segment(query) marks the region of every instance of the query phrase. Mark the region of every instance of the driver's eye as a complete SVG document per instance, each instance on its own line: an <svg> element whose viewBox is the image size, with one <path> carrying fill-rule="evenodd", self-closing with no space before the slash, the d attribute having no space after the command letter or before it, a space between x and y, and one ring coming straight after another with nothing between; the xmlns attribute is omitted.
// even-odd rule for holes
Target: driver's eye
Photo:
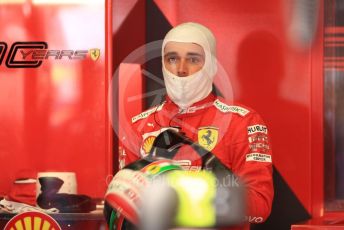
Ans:
<svg viewBox="0 0 344 230"><path fill-rule="evenodd" d="M194 64L198 64L200 61L200 59L196 57L191 57L190 59L189 57L189 62Z"/></svg>
<svg viewBox="0 0 344 230"><path fill-rule="evenodd" d="M173 64L175 64L177 61L177 57L173 56L171 56L167 58L168 63Z"/></svg>

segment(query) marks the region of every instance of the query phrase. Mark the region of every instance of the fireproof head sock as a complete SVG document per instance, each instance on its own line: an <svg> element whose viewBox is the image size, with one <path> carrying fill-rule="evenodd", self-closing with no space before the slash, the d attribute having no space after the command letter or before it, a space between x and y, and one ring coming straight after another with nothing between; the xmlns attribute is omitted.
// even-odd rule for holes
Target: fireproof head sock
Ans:
<svg viewBox="0 0 344 230"><path fill-rule="evenodd" d="M203 48L205 52L209 52L209 54L213 56L208 58L216 58L216 39L212 32L206 27L198 23L190 22L186 22L188 23L183 23L171 29L166 35L163 41L162 52L164 52L164 48L167 43L171 41L178 42L182 42L195 43L199 45ZM209 59L214 62L213 65L216 64L216 60ZM214 74L217 73L215 69Z"/></svg>
<svg viewBox="0 0 344 230"><path fill-rule="evenodd" d="M188 22L179 25L170 30L165 36L162 47L162 71L168 96L181 108L186 108L190 106L194 103L207 97L212 90L212 83L217 71L216 48L216 40L212 32L206 27L198 23ZM167 70L164 64L164 57L165 47L168 42L194 43L202 47L205 54L205 63L201 70L186 77L179 77Z"/></svg>

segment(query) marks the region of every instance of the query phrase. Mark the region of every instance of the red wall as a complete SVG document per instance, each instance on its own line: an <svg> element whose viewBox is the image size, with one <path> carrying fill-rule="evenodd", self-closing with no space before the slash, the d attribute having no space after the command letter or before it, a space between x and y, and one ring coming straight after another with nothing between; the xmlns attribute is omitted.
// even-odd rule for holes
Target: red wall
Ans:
<svg viewBox="0 0 344 230"><path fill-rule="evenodd" d="M0 40L6 42L9 46L16 41L47 41L49 49L59 49L86 50L99 47L101 54L100 58L96 61L91 60L89 56L83 60L56 60L52 59L44 61L39 68L6 68L4 61L0 69L0 194L6 194L9 190L16 173L22 169L31 169L35 171L73 171L77 173L79 193L86 194L97 197L103 197L106 187L106 176L111 173L111 152L109 146L111 136L107 116L107 94L109 77L106 73L105 57L105 6L102 2L92 5L31 5L29 0L26 4L0 4Z"/></svg>
<svg viewBox="0 0 344 230"><path fill-rule="evenodd" d="M145 1L137 0L128 0L124 1L118 0L114 0L112 9L113 19L113 47L112 51L113 59L113 70L114 75L112 81L113 102L114 108L113 121L115 134L114 149L114 170L118 170L118 140L122 141L123 136L130 126L132 117L142 112L143 106L141 95L143 88L143 80L140 65L145 58L144 49L141 49L139 61L135 58L131 58L134 51L146 43L146 6Z"/></svg>

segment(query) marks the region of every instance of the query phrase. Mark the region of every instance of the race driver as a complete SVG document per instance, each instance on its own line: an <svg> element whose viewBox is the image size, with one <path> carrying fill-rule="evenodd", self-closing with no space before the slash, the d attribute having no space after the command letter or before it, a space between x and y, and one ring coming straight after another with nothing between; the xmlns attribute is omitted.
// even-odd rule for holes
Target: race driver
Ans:
<svg viewBox="0 0 344 230"><path fill-rule="evenodd" d="M213 81L217 71L216 48L216 41L212 32L203 25L189 22L178 25L169 31L163 40L162 49L162 71L167 93L165 101L158 105L132 117L132 128L134 132L123 140L120 155L120 166L124 166L148 154L157 135L167 129L175 129L182 133L217 156L223 164L234 172L245 183L247 190L247 221L251 223L263 223L270 214L273 196L272 167L272 152L269 144L268 129L259 115L253 110L247 107L230 102L212 93ZM199 170L201 163L199 157L187 146L183 146L174 159L180 162L183 167L190 170ZM239 229L250 229L248 224Z"/></svg>

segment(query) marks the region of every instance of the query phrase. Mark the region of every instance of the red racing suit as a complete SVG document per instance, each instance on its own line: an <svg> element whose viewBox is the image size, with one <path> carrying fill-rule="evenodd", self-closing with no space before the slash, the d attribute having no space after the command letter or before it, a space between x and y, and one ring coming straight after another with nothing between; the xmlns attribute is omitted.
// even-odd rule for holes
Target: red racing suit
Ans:
<svg viewBox="0 0 344 230"><path fill-rule="evenodd" d="M120 151L120 165L124 166L138 159L147 155L151 148L155 137L160 133L170 127L176 127L188 137L216 155L224 165L230 169L245 183L247 190L247 203L248 207L247 218L248 222L253 223L260 223L266 220L270 213L273 197L272 164L272 152L269 145L268 130L260 116L254 111L246 107L231 104L227 102L222 98L210 94L208 97L194 104L186 110L182 110L167 97L165 102L158 106L152 108L132 118L132 126L133 132L127 135L122 142L122 151ZM188 146L183 146L175 156L175 160L178 160L184 168L191 170L200 168L201 162L197 154L190 150ZM242 228L248 230L248 224Z"/></svg>

